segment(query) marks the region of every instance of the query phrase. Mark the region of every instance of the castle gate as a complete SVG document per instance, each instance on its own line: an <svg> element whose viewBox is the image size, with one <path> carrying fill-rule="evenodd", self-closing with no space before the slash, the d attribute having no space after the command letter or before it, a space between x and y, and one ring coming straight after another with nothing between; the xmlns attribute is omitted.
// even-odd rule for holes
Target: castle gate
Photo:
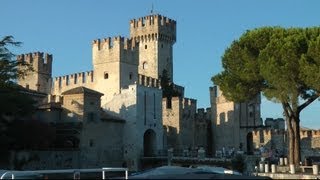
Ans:
<svg viewBox="0 0 320 180"><path fill-rule="evenodd" d="M156 154L156 134L153 129L148 129L144 134L144 156L147 157L155 156Z"/></svg>

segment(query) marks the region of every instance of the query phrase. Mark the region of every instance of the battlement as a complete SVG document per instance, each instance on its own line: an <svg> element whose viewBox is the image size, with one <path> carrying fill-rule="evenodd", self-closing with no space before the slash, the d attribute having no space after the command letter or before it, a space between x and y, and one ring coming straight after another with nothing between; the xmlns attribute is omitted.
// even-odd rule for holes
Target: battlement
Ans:
<svg viewBox="0 0 320 180"><path fill-rule="evenodd" d="M185 108L189 106L196 106L196 99L186 98L182 98L182 102L183 108Z"/></svg>
<svg viewBox="0 0 320 180"><path fill-rule="evenodd" d="M281 135L281 136L285 134L285 130L281 129L259 129L257 130L258 129L252 131L254 137L261 137L259 136L267 137L276 136Z"/></svg>
<svg viewBox="0 0 320 180"><path fill-rule="evenodd" d="M275 119L271 118L266 118L265 123L266 126L269 126L273 129L285 129L285 122L283 118L279 118Z"/></svg>
<svg viewBox="0 0 320 180"><path fill-rule="evenodd" d="M176 21L173 20L164 16L158 15L149 15L147 16L130 20L130 37L136 41L143 41L153 39L158 39L165 40L169 41L173 43L176 41Z"/></svg>
<svg viewBox="0 0 320 180"><path fill-rule="evenodd" d="M320 130L300 130L300 136L301 140L303 138L309 138L320 137Z"/></svg>
<svg viewBox="0 0 320 180"><path fill-rule="evenodd" d="M17 56L17 61L24 62L29 64L33 66L33 67L36 72L40 72L49 74L51 77L52 67L52 55L47 53L39 52L35 52L31 53L23 54Z"/></svg>
<svg viewBox="0 0 320 180"><path fill-rule="evenodd" d="M92 46L97 48L97 50L106 49L111 49L114 47L119 47L126 50L134 50L134 48L136 44L130 39L119 36L117 36L112 38L110 37L109 37L101 39L97 39L92 41Z"/></svg>
<svg viewBox="0 0 320 180"><path fill-rule="evenodd" d="M154 25L161 27L165 27L169 28L173 30L175 30L176 26L176 21L173 20L167 17L156 14L158 15L150 15L138 18L139 19L134 19L130 20L130 24L131 28L138 28L150 26L156 26Z"/></svg>
<svg viewBox="0 0 320 180"><path fill-rule="evenodd" d="M139 74L138 77L138 84L144 86L157 88L161 88L160 81L160 80L153 78L143 75Z"/></svg>
<svg viewBox="0 0 320 180"><path fill-rule="evenodd" d="M93 71L88 71L86 72L75 73L73 74L56 77L54 78L53 85L53 89L57 90L64 91L71 88L76 87L77 87L82 84L94 82L94 75Z"/></svg>
<svg viewBox="0 0 320 180"><path fill-rule="evenodd" d="M92 48L93 56L92 58L94 66L96 63L97 65L102 63L109 62L119 61L128 63L138 65L138 53L137 53L139 48L134 41L131 40L120 36L116 36L118 37L100 39L94 40L92 42Z"/></svg>
<svg viewBox="0 0 320 180"><path fill-rule="evenodd" d="M201 114L205 115L203 114L211 113L211 108L205 108L207 109L203 108L198 108L197 110L197 114L201 115Z"/></svg>
<svg viewBox="0 0 320 180"><path fill-rule="evenodd" d="M203 121L204 120L210 120L211 114L211 108L205 108L207 109L202 108L198 108L200 109L197 109L196 115L195 115L197 120Z"/></svg>

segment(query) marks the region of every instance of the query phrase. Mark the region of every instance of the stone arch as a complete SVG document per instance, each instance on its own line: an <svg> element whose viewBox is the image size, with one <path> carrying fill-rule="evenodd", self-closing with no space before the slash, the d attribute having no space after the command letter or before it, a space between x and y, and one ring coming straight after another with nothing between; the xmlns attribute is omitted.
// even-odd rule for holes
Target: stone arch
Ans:
<svg viewBox="0 0 320 180"><path fill-rule="evenodd" d="M247 153L248 155L252 155L253 153L253 134L254 133L250 132L247 134L246 140L247 140L246 144L247 142Z"/></svg>
<svg viewBox="0 0 320 180"><path fill-rule="evenodd" d="M144 156L147 157L151 157L156 155L156 134L154 130L150 129L149 129L145 131L144 136L143 142L144 148Z"/></svg>

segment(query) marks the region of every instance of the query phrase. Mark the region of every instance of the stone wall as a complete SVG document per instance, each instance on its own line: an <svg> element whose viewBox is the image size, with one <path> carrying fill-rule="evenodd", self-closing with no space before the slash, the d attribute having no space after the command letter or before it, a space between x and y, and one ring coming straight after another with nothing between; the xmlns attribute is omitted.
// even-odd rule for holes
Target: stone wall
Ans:
<svg viewBox="0 0 320 180"><path fill-rule="evenodd" d="M124 131L124 120L100 120L98 121L85 123L82 130L81 135L81 142L80 146L81 152L81 168L95 168L103 166L109 166L117 167L121 166L124 161L124 141L123 137Z"/></svg>
<svg viewBox="0 0 320 180"><path fill-rule="evenodd" d="M79 160L80 151L76 150L72 151L26 151L16 152L10 157L14 158L10 161L13 163L13 167L17 168L18 164L22 164L22 169L25 170L35 170L56 169L64 169L79 168L81 167L80 158Z"/></svg>
<svg viewBox="0 0 320 180"><path fill-rule="evenodd" d="M163 110L162 114L163 120L163 124L167 130L166 135L167 133L167 139L168 147L178 150L188 149L189 148L194 147L194 132L196 108L196 100L192 99L177 97L172 97L172 99L163 98L162 102Z"/></svg>
<svg viewBox="0 0 320 180"><path fill-rule="evenodd" d="M210 88L210 97L212 117L212 126L214 150L216 151L225 148L231 148L240 149L245 151L251 151L253 147L247 146L249 136L252 130L262 125L262 122L260 116L260 95L258 95L251 100L243 103L235 103L226 99L223 95L222 91L219 90L219 87L215 86Z"/></svg>

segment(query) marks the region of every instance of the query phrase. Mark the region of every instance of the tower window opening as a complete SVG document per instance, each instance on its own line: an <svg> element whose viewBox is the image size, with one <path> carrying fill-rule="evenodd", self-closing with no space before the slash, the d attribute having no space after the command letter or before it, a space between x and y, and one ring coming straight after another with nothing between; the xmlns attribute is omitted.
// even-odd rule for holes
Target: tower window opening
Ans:
<svg viewBox="0 0 320 180"><path fill-rule="evenodd" d="M145 45L145 49L147 49L147 45Z"/></svg>
<svg viewBox="0 0 320 180"><path fill-rule="evenodd" d="M104 79L108 79L109 77L108 73L106 71L104 74Z"/></svg>
<svg viewBox="0 0 320 180"><path fill-rule="evenodd" d="M132 80L133 74L131 72L129 75L129 79Z"/></svg>
<svg viewBox="0 0 320 180"><path fill-rule="evenodd" d="M143 65L143 69L147 69L148 67L148 66L147 62L144 62Z"/></svg>

